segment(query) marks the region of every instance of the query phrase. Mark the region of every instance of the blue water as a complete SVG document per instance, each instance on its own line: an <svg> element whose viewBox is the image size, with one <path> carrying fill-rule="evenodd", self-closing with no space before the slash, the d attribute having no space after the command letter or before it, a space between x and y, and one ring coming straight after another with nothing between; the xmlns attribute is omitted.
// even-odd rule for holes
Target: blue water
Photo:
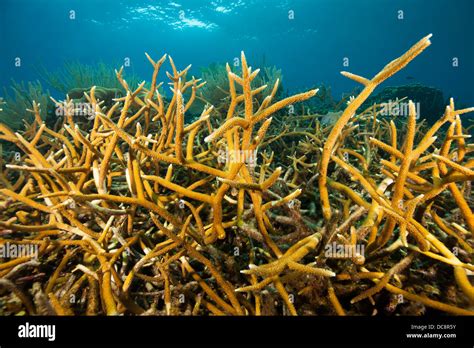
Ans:
<svg viewBox="0 0 474 348"><path fill-rule="evenodd" d="M334 96L338 99L343 92L349 92L357 85L339 74L343 69L369 78L391 60L398 56L426 34L433 33L432 45L404 70L388 81L384 85L401 85L416 82L442 89L446 96L453 96L465 105L474 105L474 91L471 86L474 75L474 44L471 21L474 10L474 0L287 0L233 0L229 1L181 0L120 1L114 0L0 0L0 86L8 86L11 79L28 81L38 79L35 67L42 63L47 69L56 70L67 60L78 60L84 63L105 62L122 62L127 56L131 61L131 67L125 68L146 79L150 79L151 68L144 54L145 50L156 59L164 53L170 54L181 69L192 62L192 74L199 75L199 67L206 66L213 62L230 62L244 50L251 65L257 68L263 61L282 69L284 88L291 90L300 90L324 83L331 86ZM21 67L14 67L16 56L22 59ZM459 67L453 67L451 60L458 57ZM349 58L349 67L342 66L344 57ZM69 19L71 9L75 12L75 19ZM404 19L398 19L399 10L403 11ZM293 12L294 19L289 18Z"/></svg>

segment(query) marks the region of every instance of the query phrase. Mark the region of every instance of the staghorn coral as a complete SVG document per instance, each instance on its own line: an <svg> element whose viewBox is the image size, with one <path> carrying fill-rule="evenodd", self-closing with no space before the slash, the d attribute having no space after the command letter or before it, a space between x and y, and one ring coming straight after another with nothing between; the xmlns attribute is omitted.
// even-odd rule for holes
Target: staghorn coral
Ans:
<svg viewBox="0 0 474 348"><path fill-rule="evenodd" d="M207 67L201 69L201 77L206 83L199 91L197 95L198 102L191 107L190 112L197 108L199 113L203 106L207 104L213 105L217 114L216 120L220 122L224 118L231 101L228 79L227 69L226 65L213 63ZM278 88L273 99L281 99L282 94L281 89L282 72L274 66L263 66L260 72L252 81L254 85L261 86L274 86L278 82ZM254 95L254 103L258 105L262 103L264 96L259 92ZM238 83L235 87L238 94L242 94L242 88ZM234 74L238 69L236 65L229 66Z"/></svg>
<svg viewBox="0 0 474 348"><path fill-rule="evenodd" d="M25 132L19 134L0 124L0 138L15 144L22 153L19 159L1 169L0 243L33 244L39 246L39 262L28 256L0 262L1 294L27 313L67 315L127 314L152 315L371 314L378 311L420 311L405 304L385 304L385 291L430 308L454 314L472 314L473 290L465 270L472 271L472 213L469 207L470 183L473 178L472 146L466 143L467 137L459 116L474 109L455 110L453 100L442 118L430 128L416 122L415 108L412 102L404 137L394 123L380 117L382 106L377 103L357 114L358 108L378 84L404 66L430 44L427 36L371 80L344 73L367 87L359 96L352 98L334 126L321 124L319 115L285 115L284 108L315 96L317 89L276 101L279 80L267 94L265 86L254 86L259 71L250 69L242 52L240 76L226 65L230 99L223 121L208 104L197 119L186 125L185 118L204 83L187 75L188 67L179 71L169 56L172 99L166 100L160 92L157 77L167 55L156 61L147 55L154 71L148 89L144 82L132 90L118 70L115 77L127 93L110 106L97 99L95 86L85 93L95 116L92 124L78 123L68 109L56 129L48 128L41 118L41 109L35 102L32 109L35 119ZM326 251L336 242L356 251L340 259ZM445 289L438 274L453 270L453 288ZM444 137L435 138L444 123L451 124ZM458 208L456 216L448 214L445 207ZM367 245L367 253L357 251L357 245ZM301 139L289 145L281 139ZM74 102L68 97L61 105Z"/></svg>

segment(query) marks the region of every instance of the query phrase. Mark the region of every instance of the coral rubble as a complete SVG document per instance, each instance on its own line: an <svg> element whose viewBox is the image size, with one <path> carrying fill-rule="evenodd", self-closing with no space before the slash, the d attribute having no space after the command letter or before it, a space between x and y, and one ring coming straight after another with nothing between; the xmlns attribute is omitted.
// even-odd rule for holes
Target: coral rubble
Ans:
<svg viewBox="0 0 474 348"><path fill-rule="evenodd" d="M72 315L177 315L364 314L385 313L412 314L429 310L466 315L473 315L474 291L467 273L473 271L472 257L474 222L470 190L474 175L472 153L460 116L474 109L456 110L452 99L443 116L429 128L417 120L415 105L410 100L405 130L399 131L394 122L380 117L381 104L373 104L362 111L357 110L379 84L397 72L431 44L428 35L370 80L350 73L342 73L365 86L359 95L348 100L345 110L325 122L320 115L286 113L287 108L316 96L317 89L278 100L279 79L271 86L253 86L260 71L250 68L242 52L240 76L226 65L228 89L224 117L217 117L213 106L207 104L200 115L187 125L185 116L199 96L205 82L188 76L189 66L180 71L166 54L157 61L146 55L153 68L151 83L131 89L120 69L115 76L125 92L105 101L96 87L79 90L93 110L92 122L81 119L71 111L80 94L55 104L65 115L52 129L43 122L40 106L35 102L31 110L34 119L23 132L15 132L5 125L0 125L0 139L14 144L18 148L10 162L1 166L0 180L0 245L36 245L37 253L9 259L5 257L0 265L0 313L12 313ZM171 98L165 98L156 77L166 59L171 66L170 79ZM440 129L445 123L450 126L444 136Z"/></svg>

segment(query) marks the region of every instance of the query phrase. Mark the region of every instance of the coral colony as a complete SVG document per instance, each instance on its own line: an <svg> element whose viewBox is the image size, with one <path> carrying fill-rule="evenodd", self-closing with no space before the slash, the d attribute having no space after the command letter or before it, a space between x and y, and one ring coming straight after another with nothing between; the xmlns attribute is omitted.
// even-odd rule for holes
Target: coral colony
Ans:
<svg viewBox="0 0 474 348"><path fill-rule="evenodd" d="M146 54L153 68L151 82L132 87L123 77L123 68L115 74L123 90L114 89L111 97L104 86L76 90L63 101L52 100L60 112L53 126L43 118L45 105L34 102L29 110L35 118L17 133L1 123L0 132L4 151L0 176L0 244L10 246L35 245L38 249L34 255L0 259L0 309L3 314L96 315L331 315L418 314L439 313L473 315L474 289L471 283L474 223L471 182L474 178L474 149L460 118L474 108L457 110L452 99L440 119L431 125L418 121L417 106L409 100L404 124L389 116L401 100L361 107L377 86L399 71L431 44L429 34L370 79L347 72L341 73L364 87L340 109L321 116L297 109L319 93L317 89L280 98L278 78L273 85L257 85L259 69L252 70L242 52L239 73L226 65L227 89L218 91L223 97L208 104L202 90L212 91L213 86L187 75L190 66L180 71L166 54L156 61ZM171 92L156 78L166 60L171 68L167 75ZM88 117L78 115L76 102L89 104ZM200 101L200 115L191 116Z"/></svg>

